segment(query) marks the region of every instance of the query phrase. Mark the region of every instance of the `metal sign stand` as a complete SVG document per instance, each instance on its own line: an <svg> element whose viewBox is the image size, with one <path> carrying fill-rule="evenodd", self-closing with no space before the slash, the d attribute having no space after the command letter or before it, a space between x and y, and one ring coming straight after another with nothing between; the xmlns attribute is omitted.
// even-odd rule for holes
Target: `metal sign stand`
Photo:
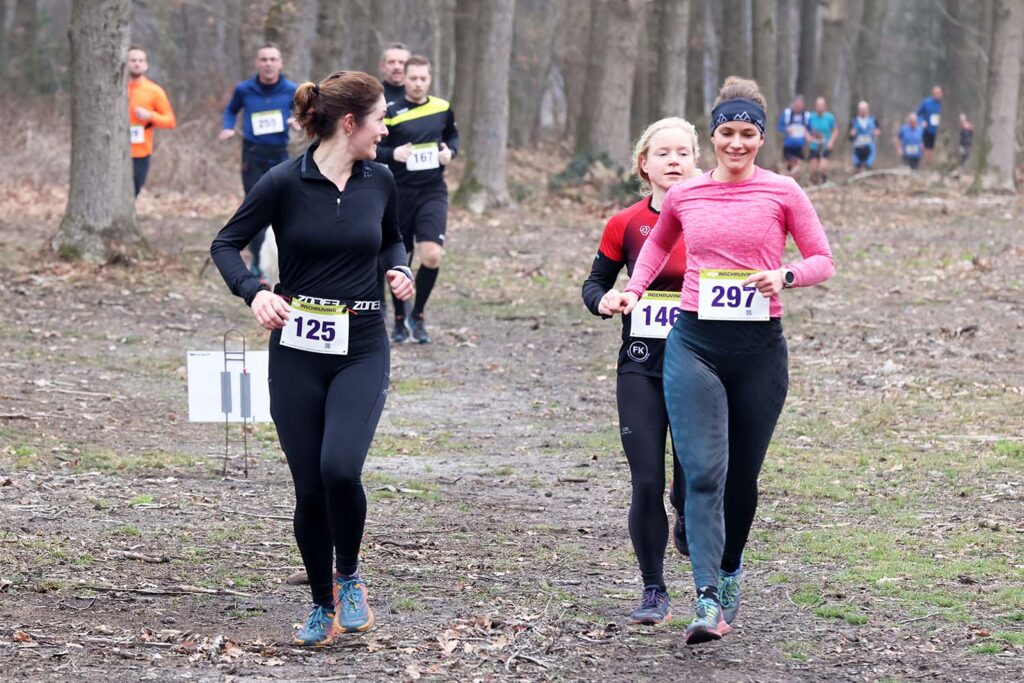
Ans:
<svg viewBox="0 0 1024 683"><path fill-rule="evenodd" d="M225 423L225 446L222 476L226 476L229 456L230 434L229 418L232 411L232 398L231 375L228 364L237 364L241 366L241 371L239 375L240 415L242 419L242 434L244 473L248 479L248 466L249 450L247 437L249 421L252 417L251 400L251 376L246 367L246 340L243 334L235 328L224 333L223 342L224 368L221 374L221 409L224 415ZM228 338L234 334L241 340L242 351L228 351Z"/></svg>

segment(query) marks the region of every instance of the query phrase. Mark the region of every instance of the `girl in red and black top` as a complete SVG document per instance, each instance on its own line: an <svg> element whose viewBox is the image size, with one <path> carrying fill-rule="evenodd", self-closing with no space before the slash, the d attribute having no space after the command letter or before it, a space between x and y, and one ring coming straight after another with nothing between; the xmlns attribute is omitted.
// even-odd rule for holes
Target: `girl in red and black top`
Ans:
<svg viewBox="0 0 1024 683"><path fill-rule="evenodd" d="M664 509L665 471L664 461L668 420L662 388L662 363L666 335L680 313L679 300L685 266L685 247L681 241L633 315L623 317L622 343L619 353L616 391L622 443L630 468L633 487L628 526L644 584L642 600L631 616L637 623L658 624L672 617L663 572L664 557L669 527ZM631 276L636 258L659 217L661 203L669 186L699 174L695 164L699 153L696 131L691 123L679 118L665 118L650 125L639 138L634 154L634 170L648 194L638 202L614 215L607 223L592 270L582 287L583 300L591 313L607 318L612 314L606 303L620 296L614 285L623 265ZM679 461L673 457L675 475L670 498L677 513L672 537L677 550L687 555L685 527L681 514L685 487Z"/></svg>

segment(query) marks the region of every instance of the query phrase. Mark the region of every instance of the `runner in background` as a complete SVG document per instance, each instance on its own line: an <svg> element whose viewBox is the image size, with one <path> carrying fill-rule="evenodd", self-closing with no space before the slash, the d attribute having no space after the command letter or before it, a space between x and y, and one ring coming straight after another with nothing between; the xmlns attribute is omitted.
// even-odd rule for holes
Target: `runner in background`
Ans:
<svg viewBox="0 0 1024 683"><path fill-rule="evenodd" d="M828 163L838 132L838 128L834 114L826 110L826 101L824 97L818 97L815 102L815 111L810 114L808 125L810 132L809 154L810 158L810 183L815 184L827 182Z"/></svg>
<svg viewBox="0 0 1024 683"><path fill-rule="evenodd" d="M932 87L931 96L924 99L920 104L916 113L922 132L923 151L925 164L930 165L932 160L934 147L940 125L943 93L941 86L937 85Z"/></svg>
<svg viewBox="0 0 1024 683"><path fill-rule="evenodd" d="M396 42L387 46L382 53L379 68L386 102L389 106L395 102L401 100L405 95L405 75L404 66L410 56L410 52L404 43Z"/></svg>
<svg viewBox="0 0 1024 683"><path fill-rule="evenodd" d="M429 343L429 336L425 323L425 308L437 280L444 252L448 205L448 190L444 178L445 168L457 153L459 141L454 115L448 101L428 95L431 84L431 64L425 56L413 55L404 64L405 95L388 106L388 117L385 122L391 132L378 149L378 160L387 163L393 174L398 188L399 214L401 229L411 263L412 253L418 244L420 264L416 274L417 297L408 320L403 303L394 299L395 324L392 339L396 343L407 341L410 335L420 344Z"/></svg>
<svg viewBox="0 0 1024 683"><path fill-rule="evenodd" d="M965 113L960 113L959 118L960 129L959 138L959 157L961 165L966 163L970 155L970 151L973 139L974 127Z"/></svg>
<svg viewBox="0 0 1024 683"><path fill-rule="evenodd" d="M870 170L873 166L877 150L877 140L881 133L880 127L874 117L870 115L870 109L868 101L860 101L857 106L857 114L851 125L849 136L852 143L852 160L854 171L865 170Z"/></svg>
<svg viewBox="0 0 1024 683"><path fill-rule="evenodd" d="M127 53L127 62L129 75L128 90L130 136L133 169L134 192L137 197L146 180L153 151L154 128L173 129L176 124L175 116L165 92L161 87L146 77L148 70L147 53L141 47L131 46Z"/></svg>
<svg viewBox="0 0 1024 683"><path fill-rule="evenodd" d="M907 116L906 122L901 127L894 140L901 157L906 165L915 170L919 167L923 151L923 136L924 130L919 121L917 114L912 113Z"/></svg>
<svg viewBox="0 0 1024 683"><path fill-rule="evenodd" d="M719 639L729 632L739 607L744 550L757 509L758 477L788 390L788 353L781 323L783 310L780 293L784 287L808 287L828 279L835 270L827 239L811 201L795 181L755 166L756 157L765 140L765 99L754 82L732 76L724 82L711 114L711 133L718 164L714 171L668 189L659 219L641 251L628 284L618 300L605 304L610 312L632 313L682 237L686 243L686 266L679 317L667 339L663 370L666 405L686 481L685 519L696 593L695 616L685 632L688 645ZM791 235L803 259L784 262L786 242Z"/></svg>
<svg viewBox="0 0 1024 683"><path fill-rule="evenodd" d="M790 106L781 113L776 127L783 133L783 157L786 174L795 177L799 177L801 170L801 165L804 158L808 135L809 114L805 109L805 102L802 95L797 95Z"/></svg>
<svg viewBox="0 0 1024 683"><path fill-rule="evenodd" d="M238 84L223 113L223 126L218 138L222 142L234 137L239 112L244 110L246 114L242 119L242 150L241 173L244 191L247 195L263 175L273 167L288 158L289 129L300 130L299 125L291 115L296 84L282 76L283 63L280 50L276 44L268 43L258 49L255 61L256 75ZM249 248L252 256L249 270L258 277L264 277L259 267L259 255L265 232L261 229L253 238Z"/></svg>
<svg viewBox="0 0 1024 683"><path fill-rule="evenodd" d="M668 620L672 613L663 573L664 557L669 532L664 505L666 433L669 427L662 384L662 364L666 337L680 311L678 305L685 267L685 247L680 241L634 316L623 316L622 343L619 349L616 392L621 440L630 469L632 492L629 515L629 531L643 581L642 600L631 616L636 623L657 624ZM666 118L649 125L639 138L633 156L633 170L648 196L616 214L607 222L591 272L581 288L584 302L591 313L608 319L613 313L606 304L616 301L621 293L613 287L624 265L630 275L639 252L658 218L662 200L669 187L701 173L695 166L699 155L697 134L692 124L680 118ZM685 480L673 448L673 482L670 500L676 511L672 542L681 553L688 554L682 511L685 499Z"/></svg>

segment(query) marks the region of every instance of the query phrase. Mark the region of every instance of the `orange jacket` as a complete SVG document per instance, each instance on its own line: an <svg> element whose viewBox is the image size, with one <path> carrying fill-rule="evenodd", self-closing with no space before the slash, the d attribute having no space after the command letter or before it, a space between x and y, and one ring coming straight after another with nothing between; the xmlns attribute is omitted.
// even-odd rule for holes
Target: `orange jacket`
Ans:
<svg viewBox="0 0 1024 683"><path fill-rule="evenodd" d="M153 128L174 128L176 124L175 116L166 94L162 88L144 76L137 79L129 79L128 88L129 112L129 121L132 131L131 158L140 158L150 156L153 151ZM135 106L142 107L152 112L153 116L149 122L143 122L135 116Z"/></svg>

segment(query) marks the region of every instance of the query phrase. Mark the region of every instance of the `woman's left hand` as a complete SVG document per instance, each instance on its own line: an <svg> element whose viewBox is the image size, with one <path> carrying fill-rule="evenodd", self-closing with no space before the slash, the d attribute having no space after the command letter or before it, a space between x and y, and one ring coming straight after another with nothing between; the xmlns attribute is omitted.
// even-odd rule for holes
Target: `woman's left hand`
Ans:
<svg viewBox="0 0 1024 683"><path fill-rule="evenodd" d="M401 301L405 301L411 298L415 292L415 288L413 282L407 275L400 271L396 270L389 270L385 273L391 290L395 297Z"/></svg>
<svg viewBox="0 0 1024 683"><path fill-rule="evenodd" d="M777 295L783 288L783 276L782 269L775 270L761 271L752 274L743 282L743 286L754 285L761 294L767 298Z"/></svg>

